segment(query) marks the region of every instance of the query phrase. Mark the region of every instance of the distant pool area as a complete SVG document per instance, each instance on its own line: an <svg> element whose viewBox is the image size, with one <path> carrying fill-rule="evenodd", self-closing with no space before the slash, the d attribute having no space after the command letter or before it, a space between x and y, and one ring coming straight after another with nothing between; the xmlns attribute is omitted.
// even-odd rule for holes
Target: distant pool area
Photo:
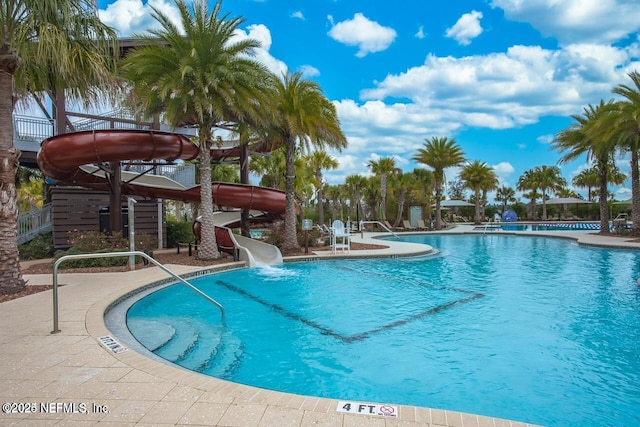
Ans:
<svg viewBox="0 0 640 427"><path fill-rule="evenodd" d="M240 383L314 396L435 407L550 425L601 425L605 419L612 425L635 425L640 423L640 318L637 308L640 298L637 283L640 251L581 247L567 240L491 234L454 236L432 235L403 236L402 240L426 243L441 250L441 256L398 259L325 261L289 264L278 268L242 270L195 279L194 283L227 306L227 330L221 331L218 324L207 325L213 311L187 290L175 286L157 292L130 309L130 329L157 321L169 324L174 317L187 352L170 345L163 350L211 374ZM217 357L196 360L206 340L190 342L186 337L217 339ZM200 314L189 326L202 326L203 330L184 329L180 323L186 314ZM164 342L156 336L154 345Z"/></svg>
<svg viewBox="0 0 640 427"><path fill-rule="evenodd" d="M501 223L491 223L484 225L475 227L475 230L493 230L497 229L505 231L582 231L589 230L600 231L600 222L530 222L532 223L519 222L515 223L503 222Z"/></svg>

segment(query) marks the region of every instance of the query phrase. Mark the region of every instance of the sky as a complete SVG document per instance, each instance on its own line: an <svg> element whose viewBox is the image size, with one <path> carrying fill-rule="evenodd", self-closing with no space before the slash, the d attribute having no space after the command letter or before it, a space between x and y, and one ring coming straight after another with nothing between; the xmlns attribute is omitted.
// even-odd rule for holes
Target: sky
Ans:
<svg viewBox="0 0 640 427"><path fill-rule="evenodd" d="M557 165L561 155L551 144L555 135L575 122L570 115L580 115L586 106L616 98L610 90L621 84L631 84L628 73L640 69L640 4L635 0L406 0L399 2L376 0L356 1L350 0L225 0L222 11L245 19L237 36L258 39L262 45L255 56L276 73L299 71L319 84L328 99L334 103L349 146L340 153L330 152L339 162L338 169L324 173L329 184L343 183L346 176L354 174L371 175L367 163L389 155L405 173L423 166L411 160L417 150L433 137L446 137L457 141L469 161L480 160L493 167L501 184L515 188L522 173L536 166L559 166L567 182L589 165L584 157L567 165ZM140 34L157 25L151 15L150 5L179 21L174 0L98 0L99 17L125 37ZM630 198L630 180L625 185L613 189L618 200ZM630 170L627 158L620 158L619 168L627 174ZM457 169L446 170L447 180L456 179ZM586 190L574 189L584 195Z"/></svg>

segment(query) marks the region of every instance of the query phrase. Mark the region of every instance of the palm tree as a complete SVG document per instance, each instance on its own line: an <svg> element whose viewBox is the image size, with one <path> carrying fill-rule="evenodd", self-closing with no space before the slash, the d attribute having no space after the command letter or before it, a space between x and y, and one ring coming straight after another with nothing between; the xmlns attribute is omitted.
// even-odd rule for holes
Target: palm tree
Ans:
<svg viewBox="0 0 640 427"><path fill-rule="evenodd" d="M506 212L508 203L516 203L515 190L507 185L502 185L497 191L495 199L498 201L502 202L502 213Z"/></svg>
<svg viewBox="0 0 640 427"><path fill-rule="evenodd" d="M328 185L325 189L326 195L329 200L332 211L332 220L341 219L341 212L342 208L341 203L341 198L343 193L342 188L338 185Z"/></svg>
<svg viewBox="0 0 640 427"><path fill-rule="evenodd" d="M184 35L169 17L154 6L152 16L160 25L159 29L151 30L149 35L142 37L147 46L136 49L125 59L123 66L125 76L134 83L134 92L148 115L164 112L166 120L174 127L184 123L194 124L198 130L197 142L199 149L201 213L202 231L198 257L205 260L219 258L214 230L211 184L211 159L210 150L213 145L213 127L227 121L244 122L248 116L257 122L261 116L260 104L265 104L268 75L264 66L250 57L261 44L255 39L237 39L235 33L245 19L239 17L231 18L227 15L221 16L221 1L215 4L210 14L207 0L196 0L192 5L185 0L176 0Z"/></svg>
<svg viewBox="0 0 640 427"><path fill-rule="evenodd" d="M19 180L17 187L18 195L18 204L19 212L26 212L36 208L41 208L43 204L44 184L44 178L38 169L35 173L26 168L20 167L21 173L19 171L18 175L23 175Z"/></svg>
<svg viewBox="0 0 640 427"><path fill-rule="evenodd" d="M350 175L345 178L345 185L346 189L350 195L351 201L351 206L355 208L355 216L356 220L365 220L364 210L362 196L363 189L365 188L367 180L363 176L359 175Z"/></svg>
<svg viewBox="0 0 640 427"><path fill-rule="evenodd" d="M538 192L539 186L536 177L534 169L529 169L522 174L519 178L517 185L517 189L520 191L525 191L529 190L528 194L524 196L530 199L532 218L532 220L536 221L536 201L539 196Z"/></svg>
<svg viewBox="0 0 640 427"><path fill-rule="evenodd" d="M393 187L398 191L397 210L395 222L393 224L394 228L398 227L403 217L404 208L409 194L413 194L421 185L417 175L412 172L408 173L403 173L401 172L394 175L391 181Z"/></svg>
<svg viewBox="0 0 640 427"><path fill-rule="evenodd" d="M412 172L415 178L416 186L408 193L409 203L421 205L426 218L430 217L434 186L435 179L432 171L422 168L415 168Z"/></svg>
<svg viewBox="0 0 640 427"><path fill-rule="evenodd" d="M460 173L460 177L470 189L474 191L475 197L475 211L474 224L481 224L480 206L481 200L481 190L494 188L497 178L492 167L485 162L475 161L466 164L462 169Z"/></svg>
<svg viewBox="0 0 640 427"><path fill-rule="evenodd" d="M303 79L300 71L292 74L288 73L281 79L274 79L273 107L276 116L273 120L271 134L285 149L286 174L285 179L285 234L283 244L283 250L295 250L299 248L296 233L295 190L294 186L295 174L294 165L297 148L308 151L311 145L322 148L326 146L335 149L340 150L348 144L341 130L335 107L324 95L319 85L312 81Z"/></svg>
<svg viewBox="0 0 640 427"><path fill-rule="evenodd" d="M117 36L113 30L98 19L93 0L3 0L0 5L0 110L0 212L0 294L18 293L26 288L19 265L17 238L17 220L18 212L15 179L20 152L14 145L13 113L15 102L32 96L41 100L44 94L50 93L64 101L63 95L90 104L105 98L97 95L113 86L113 71L115 67L115 57L110 53L117 50ZM64 133L65 129L58 129L58 133ZM112 52L110 46L115 48Z"/></svg>
<svg viewBox="0 0 640 427"><path fill-rule="evenodd" d="M445 137L432 137L430 141L426 140L425 147L418 149L418 152L413 156L413 160L426 165L432 168L434 173L436 197L436 230L442 229L441 207L442 191L442 185L444 181L444 169L461 165L464 161L464 154L454 139L448 139Z"/></svg>
<svg viewBox="0 0 640 427"><path fill-rule="evenodd" d="M542 195L542 202L543 208L542 219L547 221L546 202L547 191L556 192L567 186L566 180L562 177L560 169L556 166L544 166L539 166L534 169L535 178L538 187L541 191Z"/></svg>
<svg viewBox="0 0 640 427"><path fill-rule="evenodd" d="M319 224L324 224L324 211L323 206L324 202L323 189L323 170L330 170L338 168L338 163L336 159L332 157L324 151L316 149L308 159L309 161L308 165L313 171L315 177L317 192L318 214L318 220Z"/></svg>
<svg viewBox="0 0 640 427"><path fill-rule="evenodd" d="M573 115L575 122L567 129L560 131L556 136L553 143L555 149L566 153L558 162L563 164L573 160L586 153L589 160L593 160L598 169L599 174L600 234L609 234L608 185L609 180L608 176L613 156L615 152L615 140L610 136L609 123L611 114L614 110L612 100L605 104L602 99L598 106L589 105L583 109L583 115Z"/></svg>
<svg viewBox="0 0 640 427"><path fill-rule="evenodd" d="M640 73L635 71L628 74L634 84L631 86L622 84L613 89L612 92L625 98L625 100L616 104L619 111L613 131L617 138L617 145L622 150L630 153L632 205L633 234L640 234L640 179L639 160L640 138Z"/></svg>
<svg viewBox="0 0 640 427"><path fill-rule="evenodd" d="M573 185L578 188L587 188L587 200L590 202L594 200L593 193L594 188L598 187L600 178L600 173L597 166L593 166L578 173L572 180ZM622 184L627 180L627 176L619 170L615 162L612 162L608 167L608 183L616 185ZM591 203L588 206L588 217L591 218Z"/></svg>
<svg viewBox="0 0 640 427"><path fill-rule="evenodd" d="M387 183L387 178L389 174L395 171L396 167L395 160L391 157L382 157L377 160L369 160L368 166L376 176L378 176L380 180L380 196L381 194L379 210L380 214L379 216L381 220L386 220Z"/></svg>
<svg viewBox="0 0 640 427"><path fill-rule="evenodd" d="M593 198L592 189L598 186L599 182L599 173L596 167L592 167L583 170L572 178L572 185L578 188L587 188L587 200L592 202Z"/></svg>
<svg viewBox="0 0 640 427"><path fill-rule="evenodd" d="M284 178L286 169L284 151L283 147L273 151L268 155L252 156L250 160L249 168L254 174L261 175L259 185L276 189L284 190Z"/></svg>

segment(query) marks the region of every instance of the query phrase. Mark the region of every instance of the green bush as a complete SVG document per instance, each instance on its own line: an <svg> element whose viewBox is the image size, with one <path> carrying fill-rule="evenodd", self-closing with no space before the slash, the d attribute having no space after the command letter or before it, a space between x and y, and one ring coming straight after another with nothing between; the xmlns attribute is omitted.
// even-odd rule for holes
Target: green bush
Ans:
<svg viewBox="0 0 640 427"><path fill-rule="evenodd" d="M316 243L321 236L321 232L314 228L314 229L307 231L307 238L308 246L312 247L318 245ZM301 247L305 247L305 231L298 230L297 234L298 242Z"/></svg>
<svg viewBox="0 0 640 427"><path fill-rule="evenodd" d="M179 243L195 243L195 236L192 229L193 224L188 221L177 221L179 220L167 219L167 247L172 248L177 247Z"/></svg>
<svg viewBox="0 0 640 427"><path fill-rule="evenodd" d="M98 267L103 267L124 266L128 265L129 257L127 256L123 256L121 257L91 258L83 259L73 259L65 261L60 265L60 269ZM57 259L63 256L70 255L83 254L88 253L74 246L66 251L57 251L55 258ZM121 249L106 248L90 252L93 253L124 252L128 249Z"/></svg>
<svg viewBox="0 0 640 427"><path fill-rule="evenodd" d="M65 251L58 251L54 254L56 259L66 255L89 254L113 252L123 252L128 250L128 241L122 237L120 233L116 233L109 235L93 231L79 231L75 230L69 233L68 243L73 246ZM93 258L68 260L60 265L61 269L75 268L96 267L126 266L129 258L126 256L121 257Z"/></svg>
<svg viewBox="0 0 640 427"><path fill-rule="evenodd" d="M79 251L78 253L93 253L104 249L123 250L121 249L127 250L129 246L128 240L122 237L121 233L106 234L95 231L81 231L75 230L68 233L68 242L71 247Z"/></svg>
<svg viewBox="0 0 640 427"><path fill-rule="evenodd" d="M19 255L21 260L29 260L51 258L54 254L52 237L52 233L47 233L38 236L29 242L19 246Z"/></svg>

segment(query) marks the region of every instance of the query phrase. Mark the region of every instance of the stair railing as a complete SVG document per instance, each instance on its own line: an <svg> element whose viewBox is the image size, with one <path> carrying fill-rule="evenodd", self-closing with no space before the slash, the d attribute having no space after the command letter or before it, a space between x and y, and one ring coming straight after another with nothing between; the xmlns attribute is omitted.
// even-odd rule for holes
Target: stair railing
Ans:
<svg viewBox="0 0 640 427"><path fill-rule="evenodd" d="M224 321L225 311L223 306L215 300L173 272L144 252L136 251L129 251L127 252L115 252L91 254L87 254L67 255L60 258L54 263L53 274L53 329L50 333L55 334L61 332L58 326L59 311L58 308L58 267L62 262L73 259L84 259L99 258L116 257L141 256L160 268L171 276L190 288L215 305L220 309Z"/></svg>

